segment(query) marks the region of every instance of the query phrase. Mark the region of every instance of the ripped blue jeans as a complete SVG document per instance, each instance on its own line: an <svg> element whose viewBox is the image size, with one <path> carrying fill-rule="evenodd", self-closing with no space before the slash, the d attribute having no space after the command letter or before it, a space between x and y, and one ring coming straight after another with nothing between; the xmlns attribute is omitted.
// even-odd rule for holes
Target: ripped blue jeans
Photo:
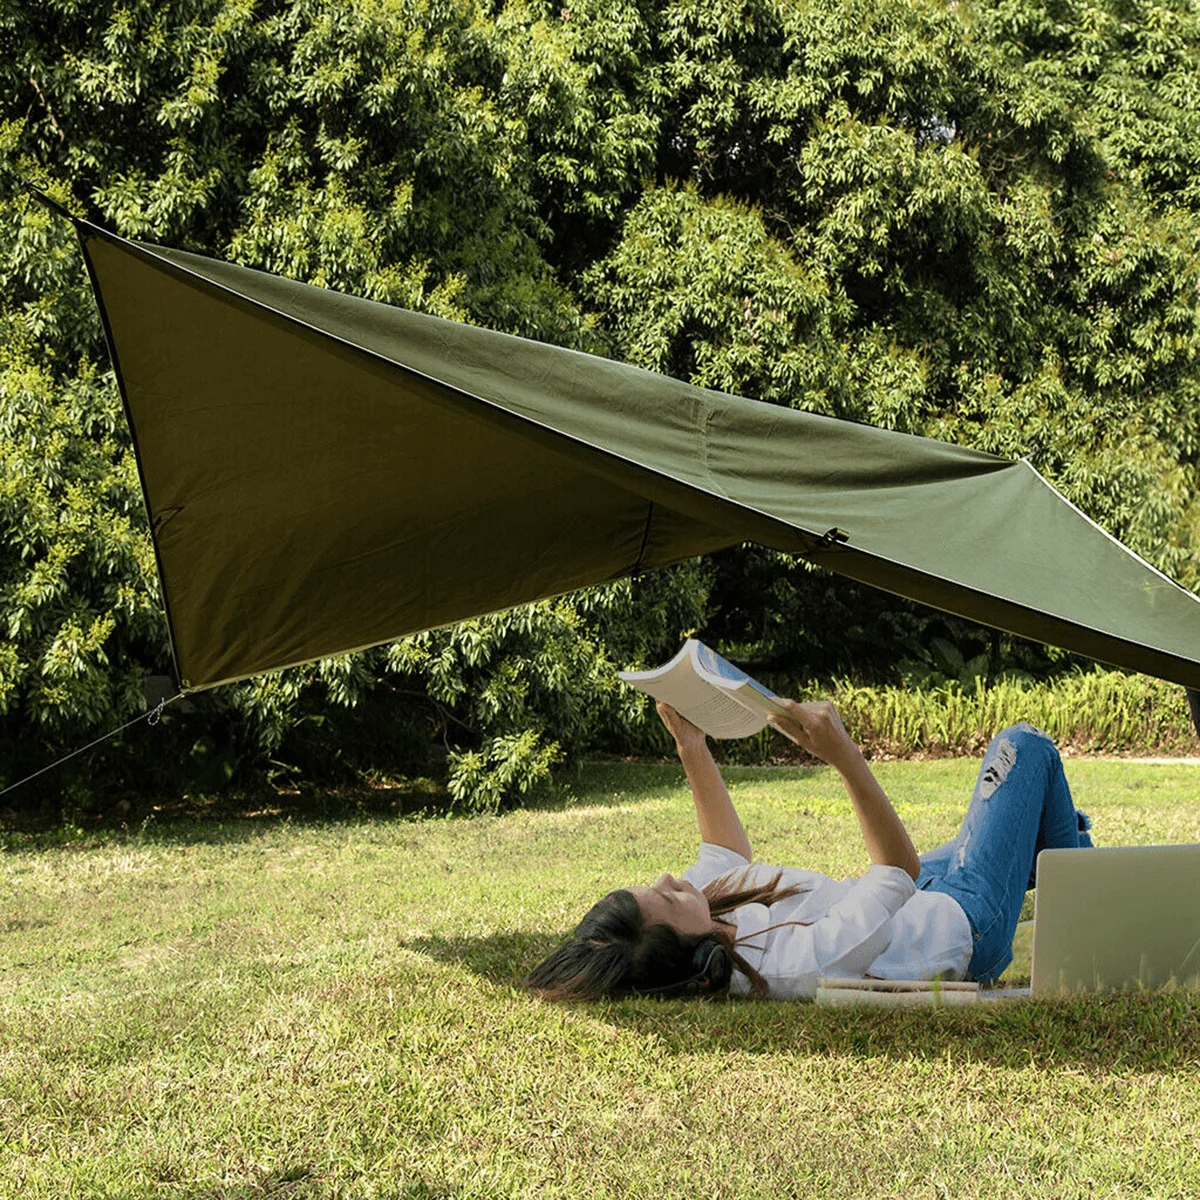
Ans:
<svg viewBox="0 0 1200 1200"><path fill-rule="evenodd" d="M972 929L974 949L968 968L968 978L991 984L1012 961L1012 943L1026 890L1033 885L1036 856L1042 849L1091 847L1089 818L1075 809L1057 749L1048 735L1024 722L999 732L988 748L958 837L936 849L920 855L921 873L916 882L917 889L946 893L958 901L966 913Z"/></svg>

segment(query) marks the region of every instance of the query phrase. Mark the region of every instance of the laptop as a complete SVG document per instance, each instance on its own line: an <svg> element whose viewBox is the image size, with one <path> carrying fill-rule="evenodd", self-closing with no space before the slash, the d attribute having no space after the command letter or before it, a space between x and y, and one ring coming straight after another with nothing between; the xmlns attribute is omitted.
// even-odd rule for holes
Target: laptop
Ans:
<svg viewBox="0 0 1200 1200"><path fill-rule="evenodd" d="M1177 986L1200 989L1200 845L1045 850L1038 856L1030 992L1036 998L1068 993Z"/></svg>

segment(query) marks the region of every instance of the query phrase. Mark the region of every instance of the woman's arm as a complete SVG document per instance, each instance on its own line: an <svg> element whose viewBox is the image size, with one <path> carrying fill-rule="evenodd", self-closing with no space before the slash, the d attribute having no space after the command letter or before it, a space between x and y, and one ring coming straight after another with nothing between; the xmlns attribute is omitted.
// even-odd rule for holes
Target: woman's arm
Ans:
<svg viewBox="0 0 1200 1200"><path fill-rule="evenodd" d="M752 857L751 846L716 763L713 759L704 733L667 704L659 702L656 709L673 737L693 795L701 837L704 842L724 847L741 854L749 861Z"/></svg>
<svg viewBox="0 0 1200 1200"><path fill-rule="evenodd" d="M784 699L787 717L770 717L770 722L805 749L838 770L851 800L871 859L874 864L902 867L915 881L920 872L920 864L914 845L898 815L872 773L859 748L848 735L833 705L828 702L799 703Z"/></svg>

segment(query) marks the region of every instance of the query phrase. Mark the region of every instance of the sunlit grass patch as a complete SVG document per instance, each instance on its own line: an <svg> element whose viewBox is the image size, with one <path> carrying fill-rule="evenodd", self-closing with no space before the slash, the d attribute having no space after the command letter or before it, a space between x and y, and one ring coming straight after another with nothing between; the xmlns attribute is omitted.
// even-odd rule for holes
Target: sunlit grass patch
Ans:
<svg viewBox="0 0 1200 1200"><path fill-rule="evenodd" d="M221 822L89 835L71 844L10 850L0 862L0 1197L635 1196L1194 1196L1200 1189L1194 1130L1200 1126L1200 1014L1188 994L1099 997L973 1011L849 1012L788 1003L691 1004L639 1001L559 1007L525 995L516 983L604 890L688 865L697 843L691 803L678 768L615 764L586 767L543 808L470 819ZM843 874L866 866L855 823L831 771L730 768L730 786L760 856ZM1072 760L1067 775L1100 843L1200 841L1200 768ZM922 847L952 835L966 807L976 763L880 763L877 771Z"/></svg>

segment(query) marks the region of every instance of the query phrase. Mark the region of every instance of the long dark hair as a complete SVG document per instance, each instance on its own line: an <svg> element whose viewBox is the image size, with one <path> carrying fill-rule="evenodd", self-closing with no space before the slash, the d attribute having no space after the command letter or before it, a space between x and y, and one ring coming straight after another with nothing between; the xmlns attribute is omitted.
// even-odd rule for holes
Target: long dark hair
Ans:
<svg viewBox="0 0 1200 1200"><path fill-rule="evenodd" d="M704 935L684 937L667 924L646 924L634 894L624 889L609 893L590 909L574 931L573 937L536 966L522 983L552 999L587 999L635 994L716 996L726 994L735 968L747 976L754 996L765 996L768 984L737 950L736 927L718 918L747 903L770 904L808 889L797 885L780 888L781 871L764 884L748 883L748 870L720 877L703 888L715 926Z"/></svg>

